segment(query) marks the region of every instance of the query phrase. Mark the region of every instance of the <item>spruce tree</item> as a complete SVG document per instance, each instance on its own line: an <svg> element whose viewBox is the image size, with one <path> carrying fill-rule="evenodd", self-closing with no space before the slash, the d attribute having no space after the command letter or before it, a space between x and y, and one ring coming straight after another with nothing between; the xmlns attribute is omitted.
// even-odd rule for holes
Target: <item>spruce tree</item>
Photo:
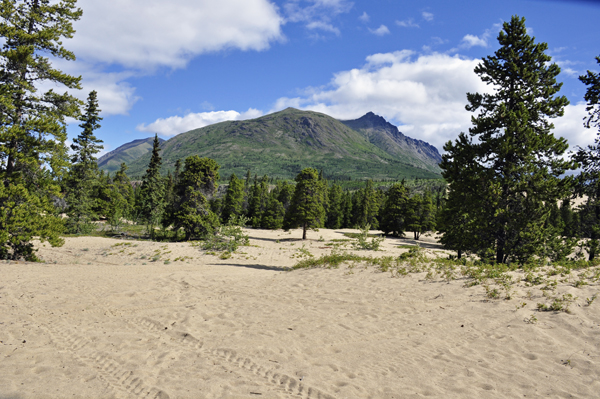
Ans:
<svg viewBox="0 0 600 399"><path fill-rule="evenodd" d="M327 219L324 227L331 229L337 229L341 227L343 222L343 192L341 186L337 184L333 184L328 191L328 197L329 197L327 213Z"/></svg>
<svg viewBox="0 0 600 399"><path fill-rule="evenodd" d="M390 234L395 237L404 237L404 231L408 229L407 216L408 208L409 204L408 191L403 182L401 183L396 183L389 188L386 194L386 200L381 213L381 223L380 228L386 235Z"/></svg>
<svg viewBox="0 0 600 399"><path fill-rule="evenodd" d="M577 194L588 196L588 200L583 206L579 213L580 217L580 230L584 237L589 238L588 247L589 260L593 260L597 254L597 250L600 244L600 74L587 70L587 74L579 77L582 82L588 86L584 97L587 103L588 116L584 122L584 126L589 129L597 128L595 143L585 148L579 148L575 156L575 160L581 165L581 172L577 178ZM596 59L600 65L600 55Z"/></svg>
<svg viewBox="0 0 600 399"><path fill-rule="evenodd" d="M165 187L164 182L160 174L162 160L159 154L160 150L160 145L157 135L155 136L151 158L147 169L142 179L142 183L136 205L138 209L138 213L141 219L147 225L149 234L153 235L154 229L160 222L165 208Z"/></svg>
<svg viewBox="0 0 600 399"><path fill-rule="evenodd" d="M501 46L493 56L485 57L474 71L487 84L492 86L492 94L467 93L468 104L466 109L477 114L473 116L469 136L461 132L455 143L449 142L445 145L441 168L450 188L448 200L459 215L466 214L468 221L459 232L468 248L486 259L502 263L513 261L526 261L536 255L542 255L547 241L552 239L554 232L544 226L549 213L545 203L555 202L568 196L570 179L561 177L566 171L574 168L574 164L561 158L568 146L564 138L555 138L552 133L553 126L550 119L562 116L568 101L564 96L556 96L562 84L555 80L561 69L555 64L550 64L551 57L545 54L547 47L545 43L536 44L527 33L524 19L515 16L505 24L497 39Z"/></svg>
<svg viewBox="0 0 600 399"><path fill-rule="evenodd" d="M84 130L73 140L71 147L73 152L71 168L65 179L66 193L66 199L68 207L67 213L68 217L66 224L68 232L77 234L82 233L89 233L93 227L91 221L97 217L94 208L98 207L95 200L102 197L98 193L102 191L101 182L98 175L98 168L95 155L103 149L102 141L96 138L94 131L101 127L100 122L101 120L96 91L91 91L88 97L84 113L81 118L82 123L78 126ZM106 187L109 182L104 182Z"/></svg>
<svg viewBox="0 0 600 399"><path fill-rule="evenodd" d="M324 204L326 200L325 193L324 181L319 178L319 174L317 170L313 168L305 168L295 177L296 185L293 197L285 218L284 227L287 231L292 228L303 227L303 233L302 239L306 240L306 232L309 228L314 229L322 227L325 221L325 213Z"/></svg>
<svg viewBox="0 0 600 399"><path fill-rule="evenodd" d="M244 190L244 182L233 173L230 177L224 200L221 218L222 223L226 223L233 217L242 216L244 199L245 195Z"/></svg>
<svg viewBox="0 0 600 399"><path fill-rule="evenodd" d="M183 170L175 187L175 203L166 211L164 226L173 226L174 231L184 230L185 240L206 238L208 234L213 234L219 225L218 215L211 211L207 196L212 196L217 188L218 174L219 165L213 160L195 155L186 158Z"/></svg>
<svg viewBox="0 0 600 399"><path fill-rule="evenodd" d="M78 118L80 101L67 93L60 94L51 89L47 91L40 90L47 85L73 89L80 88L80 78L66 74L55 68L48 58L70 61L75 59L74 54L62 46L62 40L73 37L72 23L80 18L82 10L75 8L75 0L52 1L48 0L3 0L0 4L0 160L0 258L35 260L35 255L31 241L34 236L55 246L63 243L59 235L62 230L63 224L54 207L53 200L60 196L59 180L68 164L68 158L65 144L66 136L66 117Z"/></svg>

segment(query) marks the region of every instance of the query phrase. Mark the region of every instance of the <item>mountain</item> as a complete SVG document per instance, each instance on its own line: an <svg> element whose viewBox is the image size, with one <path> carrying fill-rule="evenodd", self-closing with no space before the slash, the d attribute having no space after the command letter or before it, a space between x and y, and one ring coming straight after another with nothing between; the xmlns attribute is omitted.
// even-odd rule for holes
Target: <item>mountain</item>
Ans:
<svg viewBox="0 0 600 399"><path fill-rule="evenodd" d="M311 167L322 169L328 178L350 179L360 179L436 178L440 176L436 161L426 162L418 151L413 154L397 142L400 138L392 138L401 134L387 138L383 128L356 130L345 124L357 121L341 122L325 114L288 108L282 111L251 120L222 122L180 134L163 143L161 153L164 171L173 169L176 160L192 155L212 158L219 163L221 176L228 176L231 172L243 177L249 168L252 174L292 179L302 168ZM129 164L128 174L133 177L141 177L148 164L151 153L146 153ZM368 137L382 136L374 144ZM388 147L397 153L387 152L384 142L389 142Z"/></svg>
<svg viewBox="0 0 600 399"><path fill-rule="evenodd" d="M352 129L360 132L374 145L388 153L401 158L410 159L415 158L420 161L414 164L416 166L422 166L426 168L435 168L433 170L440 171L438 165L442 159L440 154L435 147L424 141L408 137L401 133L397 127L388 122L382 117L377 115L372 112L369 112L359 119L342 121L341 122Z"/></svg>
<svg viewBox="0 0 600 399"><path fill-rule="evenodd" d="M108 172L113 172L120 169L120 165L124 162L129 165L137 159L152 150L154 138L150 137L145 139L139 139L125 144L112 151L109 152L100 157L97 161L99 168ZM161 147L165 140L158 138Z"/></svg>

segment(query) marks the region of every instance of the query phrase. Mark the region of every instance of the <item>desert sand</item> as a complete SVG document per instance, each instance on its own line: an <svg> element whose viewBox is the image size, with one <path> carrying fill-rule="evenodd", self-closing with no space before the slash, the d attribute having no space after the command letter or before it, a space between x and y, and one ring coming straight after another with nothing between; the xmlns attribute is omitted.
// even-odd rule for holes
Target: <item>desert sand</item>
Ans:
<svg viewBox="0 0 600 399"><path fill-rule="evenodd" d="M573 294L570 312L537 312L537 303L548 302L539 286L528 287L522 280L525 274L516 271L512 299L490 299L482 285L467 287L461 274L449 282L440 277L429 279L424 272L395 277L370 265L343 265L336 269L318 268L289 271L306 250L317 256L331 252L331 240L344 239L341 229L309 232L309 239L302 243L299 229L290 233L249 229L250 246L241 247L229 260L206 254L192 243L162 243L101 238L67 238L64 247L39 246L39 255L45 263L0 262L0 398L419 398L512 398L523 397L600 398L600 301L585 301L600 291L598 278L575 288L577 276L557 277L556 295ZM412 240L386 238L381 251L347 251L370 256L396 256L408 250L398 244L415 244ZM428 256L446 256L432 238L425 237L421 244Z"/></svg>

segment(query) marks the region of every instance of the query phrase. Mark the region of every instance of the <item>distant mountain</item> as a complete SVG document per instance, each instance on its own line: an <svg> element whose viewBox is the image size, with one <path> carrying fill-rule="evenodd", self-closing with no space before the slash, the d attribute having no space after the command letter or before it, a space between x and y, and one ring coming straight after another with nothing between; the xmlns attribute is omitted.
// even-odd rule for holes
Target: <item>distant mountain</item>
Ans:
<svg viewBox="0 0 600 399"><path fill-rule="evenodd" d="M364 134L371 143L388 153L401 158L408 159L415 159L420 160L414 165L428 168L433 167L433 170L440 171L438 165L442 159L440 154L436 148L430 144L424 141L411 138L406 136L399 131L397 127L388 122L382 117L377 115L372 112L369 112L359 119L342 121L345 125Z"/></svg>
<svg viewBox="0 0 600 399"><path fill-rule="evenodd" d="M108 172L113 172L119 170L121 163L125 162L128 165L134 162L134 161L152 150L154 138L150 137L145 139L139 139L125 144L112 151L105 154L97 160L99 168ZM161 145L166 141L160 138L159 137L159 142Z"/></svg>
<svg viewBox="0 0 600 399"><path fill-rule="evenodd" d="M378 121L369 125L366 121L358 122L369 115L354 121L341 122L325 114L288 108L282 111L251 120L222 122L180 134L161 144L162 151L163 171L172 170L177 159L184 159L191 155L214 158L221 166L220 172L223 177L233 173L243 177L249 168L252 174L292 179L302 168L311 167L322 169L328 178L357 179L371 178L375 179L426 178L440 178L440 171L435 159L428 160L424 155L426 149L439 156L436 149L425 143L417 147L418 140L408 141L406 145L401 144L403 135ZM151 153L147 152L130 163L128 174L133 177L141 177L148 164ZM354 128L348 126L354 123L358 127Z"/></svg>

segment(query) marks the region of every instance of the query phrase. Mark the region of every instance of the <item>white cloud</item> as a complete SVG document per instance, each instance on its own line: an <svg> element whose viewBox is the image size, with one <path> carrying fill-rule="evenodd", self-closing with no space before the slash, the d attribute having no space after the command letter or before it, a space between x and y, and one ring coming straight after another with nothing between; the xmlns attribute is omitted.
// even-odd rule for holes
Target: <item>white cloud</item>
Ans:
<svg viewBox="0 0 600 399"><path fill-rule="evenodd" d="M464 36L459 46L459 48L467 49L476 46L484 47L488 47L488 42L492 35L498 33L502 28L502 24L497 23L493 25L491 29L486 29L483 34L479 36L468 34Z"/></svg>
<svg viewBox="0 0 600 399"><path fill-rule="evenodd" d="M381 25L379 28L375 29L369 29L370 32L378 36L383 36L390 33L389 29L385 25Z"/></svg>
<svg viewBox="0 0 600 399"><path fill-rule="evenodd" d="M350 11L354 4L346 0L289 0L283 5L287 21L300 23L304 23L307 28L312 30L319 29L326 31L332 32L339 36L339 29L332 24L332 19L338 15Z"/></svg>
<svg viewBox="0 0 600 399"><path fill-rule="evenodd" d="M432 13L428 12L422 12L422 17L427 21L432 21L434 19L434 15Z"/></svg>
<svg viewBox="0 0 600 399"><path fill-rule="evenodd" d="M411 137L427 141L441 150L447 141L455 139L461 131L467 133L471 125L472 113L465 110L467 92L489 93L493 89L480 80L473 70L480 60L437 53L421 55L409 50L390 53L381 53L368 56L363 67L336 73L327 86L306 88L302 96L278 99L272 111L276 111L289 107L312 110L325 113L339 119L355 119L370 111L382 116L399 127L401 131ZM564 117L551 120L555 125L554 135L567 138L572 150L576 145L584 147L594 142L595 134L592 130L584 128L582 122L586 112L584 102L566 106Z"/></svg>
<svg viewBox="0 0 600 399"><path fill-rule="evenodd" d="M65 47L74 52L77 57L77 62L53 61L61 70L76 76L83 75L83 90L72 94L84 100L91 89L97 91L103 116L117 114L126 115L139 98L135 93L135 87L127 81L132 78L155 73L158 68L183 68L193 58L204 53L230 49L261 51L266 49L274 42L285 39L280 29L285 22L276 5L267 0L175 0L168 2L161 0L113 0L109 1L79 0L77 5L83 9L83 17L73 25L76 30L75 38L64 41Z"/></svg>
<svg viewBox="0 0 600 399"><path fill-rule="evenodd" d="M592 129L588 129L583 126L583 119L588 115L586 111L586 104L583 102L578 102L580 103L567 105L563 117L552 120L555 126L554 133L555 137L563 137L567 139L571 149L575 149L576 146L585 147L593 143L597 133Z"/></svg>
<svg viewBox="0 0 600 399"><path fill-rule="evenodd" d="M409 18L409 19L401 21L398 21L397 19L396 23L398 26L410 28L419 28L419 26L417 23L416 24L412 18Z"/></svg>
<svg viewBox="0 0 600 399"><path fill-rule="evenodd" d="M364 13L358 19L365 23L366 23L370 21L370 17L366 12L362 12Z"/></svg>
<svg viewBox="0 0 600 399"><path fill-rule="evenodd" d="M289 106L322 112L340 119L354 119L372 111L397 124L401 124L400 130L412 137L427 141L441 149L445 142L455 138L459 132L469 130L471 113L465 110L467 92L485 92L490 90L472 71L480 61L442 54L418 55L408 49L399 52L374 54L366 58L366 62L363 67L337 73L326 87L308 88L302 97L290 98L281 98L276 102L274 110L279 110Z"/></svg>
<svg viewBox="0 0 600 399"><path fill-rule="evenodd" d="M119 65L140 70L149 70L164 66L174 68L184 67L189 60L199 54L231 48L243 50L263 50L268 48L271 42L283 39L281 28L283 20L279 14L276 6L267 0L221 0L217 2L210 0L175 0L167 2L160 0L113 0L109 1L87 0L80 0L78 4L84 11L82 18L73 25L77 31L73 39L66 41L65 45L84 61Z"/></svg>
<svg viewBox="0 0 600 399"><path fill-rule="evenodd" d="M136 127L137 131L156 133L165 136L173 136L191 130L199 128L220 122L234 120L242 120L256 118L264 114L260 111L252 108L242 113L233 110L227 111L217 111L197 113L190 113L184 116L174 116L166 118L160 118L153 122L147 125L141 124Z"/></svg>
<svg viewBox="0 0 600 399"><path fill-rule="evenodd" d="M480 37L469 34L468 34L463 37L461 44L462 47L469 48L475 46L487 47L488 46L487 37L483 36L484 37Z"/></svg>
<svg viewBox="0 0 600 399"><path fill-rule="evenodd" d="M312 21L306 25L306 28L310 30L319 30L331 32L339 36L341 33L339 29L328 23L321 21Z"/></svg>

